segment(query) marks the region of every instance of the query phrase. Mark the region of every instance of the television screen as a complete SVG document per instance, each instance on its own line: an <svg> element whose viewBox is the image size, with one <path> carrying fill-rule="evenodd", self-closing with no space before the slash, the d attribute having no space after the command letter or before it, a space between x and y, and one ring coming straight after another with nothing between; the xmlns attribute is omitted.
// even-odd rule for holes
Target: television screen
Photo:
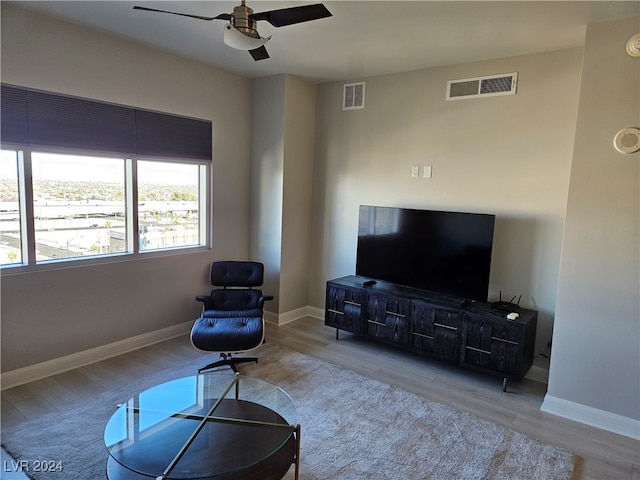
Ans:
<svg viewBox="0 0 640 480"><path fill-rule="evenodd" d="M486 214L435 211L373 206L360 206L356 266L356 274L363 276L426 290L454 295L466 299L487 301L495 216Z"/></svg>

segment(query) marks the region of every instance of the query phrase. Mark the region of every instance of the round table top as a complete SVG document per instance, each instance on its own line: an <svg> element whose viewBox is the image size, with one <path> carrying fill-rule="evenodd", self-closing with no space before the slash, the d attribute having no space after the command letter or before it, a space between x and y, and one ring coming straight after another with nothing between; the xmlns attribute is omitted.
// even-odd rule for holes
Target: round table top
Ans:
<svg viewBox="0 0 640 480"><path fill-rule="evenodd" d="M207 373L177 379L158 385L140 393L119 406L106 425L104 439L112 460L132 474L161 479L182 479L229 478L266 460L291 444L297 424L296 410L292 400L283 389L262 380L236 374Z"/></svg>

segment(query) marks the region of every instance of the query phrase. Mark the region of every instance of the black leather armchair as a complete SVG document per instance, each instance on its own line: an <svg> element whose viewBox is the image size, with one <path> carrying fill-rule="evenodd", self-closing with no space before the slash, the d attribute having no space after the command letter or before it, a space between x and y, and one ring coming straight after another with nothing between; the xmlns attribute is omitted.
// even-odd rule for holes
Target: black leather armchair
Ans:
<svg viewBox="0 0 640 480"><path fill-rule="evenodd" d="M200 369L198 373L227 364L236 372L236 363L258 362L257 357L232 357L232 354L250 351L259 347L264 341L264 302L274 298L270 295L263 295L261 289L254 288L263 285L264 265L258 262L237 261L212 262L210 274L211 284L215 287L209 295L197 295L196 300L203 303L203 312L193 325L191 332L191 341L195 348L203 351L220 353L220 359Z"/></svg>

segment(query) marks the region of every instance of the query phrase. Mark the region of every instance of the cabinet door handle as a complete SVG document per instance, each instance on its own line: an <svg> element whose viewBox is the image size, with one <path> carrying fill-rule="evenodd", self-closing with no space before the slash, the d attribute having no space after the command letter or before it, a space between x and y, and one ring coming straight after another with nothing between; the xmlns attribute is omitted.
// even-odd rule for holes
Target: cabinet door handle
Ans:
<svg viewBox="0 0 640 480"><path fill-rule="evenodd" d="M511 344L515 345L519 345L519 343L517 342L501 338L495 337L492 336L491 339L493 340Z"/></svg>
<svg viewBox="0 0 640 480"><path fill-rule="evenodd" d="M384 323L379 322L369 319L368 318L367 322L377 325L386 327L386 324Z"/></svg>
<svg viewBox="0 0 640 480"><path fill-rule="evenodd" d="M360 303L352 302L354 301L349 301L345 300L344 303L345 304L361 307L361 305Z"/></svg>
<svg viewBox="0 0 640 480"><path fill-rule="evenodd" d="M432 336L427 335L415 332L413 332L413 335L425 338L432 340L436 339Z"/></svg>
<svg viewBox="0 0 640 480"><path fill-rule="evenodd" d="M406 315L401 314L394 312L389 311L385 311L386 314L395 316L403 318L406 318Z"/></svg>
<svg viewBox="0 0 640 480"><path fill-rule="evenodd" d="M344 312L339 311L334 309L329 309L329 312L337 314L344 315Z"/></svg>
<svg viewBox="0 0 640 480"><path fill-rule="evenodd" d="M491 353L492 352L481 349L473 347L467 346L466 345L466 349L475 351L486 354L491 355Z"/></svg>
<svg viewBox="0 0 640 480"><path fill-rule="evenodd" d="M455 331L459 330L455 327L438 323L434 323L434 326L440 327L448 329Z"/></svg>

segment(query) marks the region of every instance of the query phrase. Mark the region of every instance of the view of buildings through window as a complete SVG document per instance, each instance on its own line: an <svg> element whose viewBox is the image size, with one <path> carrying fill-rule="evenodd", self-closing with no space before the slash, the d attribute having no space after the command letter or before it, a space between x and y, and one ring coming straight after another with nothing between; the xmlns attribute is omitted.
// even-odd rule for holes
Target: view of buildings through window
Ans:
<svg viewBox="0 0 640 480"><path fill-rule="evenodd" d="M137 239L140 252L203 244L200 198L202 179L205 171L199 164L155 161L137 161L137 233L126 227L134 224L127 218L133 210L128 203L127 187L132 170L128 168L126 159L31 152L32 194L36 263L121 253L131 253L133 242ZM26 234L20 222L20 199L25 197L19 190L19 152L3 150L1 158L0 191L0 261L3 265L26 263L22 239Z"/></svg>
<svg viewBox="0 0 640 480"><path fill-rule="evenodd" d="M19 264L23 262L21 243L21 221L20 202L18 180L18 151L6 151L4 150L0 152L0 264Z"/></svg>
<svg viewBox="0 0 640 480"><path fill-rule="evenodd" d="M165 163L146 161L137 161L138 193L138 227L140 251L183 246L198 245L200 236L199 229L199 165L185 164Z"/></svg>
<svg viewBox="0 0 640 480"><path fill-rule="evenodd" d="M34 219L36 250L36 258L38 262L51 260L109 253L126 252L126 242L112 241L113 236L124 237L126 224L125 209L125 160L119 159L88 157L32 152L32 168Z"/></svg>

